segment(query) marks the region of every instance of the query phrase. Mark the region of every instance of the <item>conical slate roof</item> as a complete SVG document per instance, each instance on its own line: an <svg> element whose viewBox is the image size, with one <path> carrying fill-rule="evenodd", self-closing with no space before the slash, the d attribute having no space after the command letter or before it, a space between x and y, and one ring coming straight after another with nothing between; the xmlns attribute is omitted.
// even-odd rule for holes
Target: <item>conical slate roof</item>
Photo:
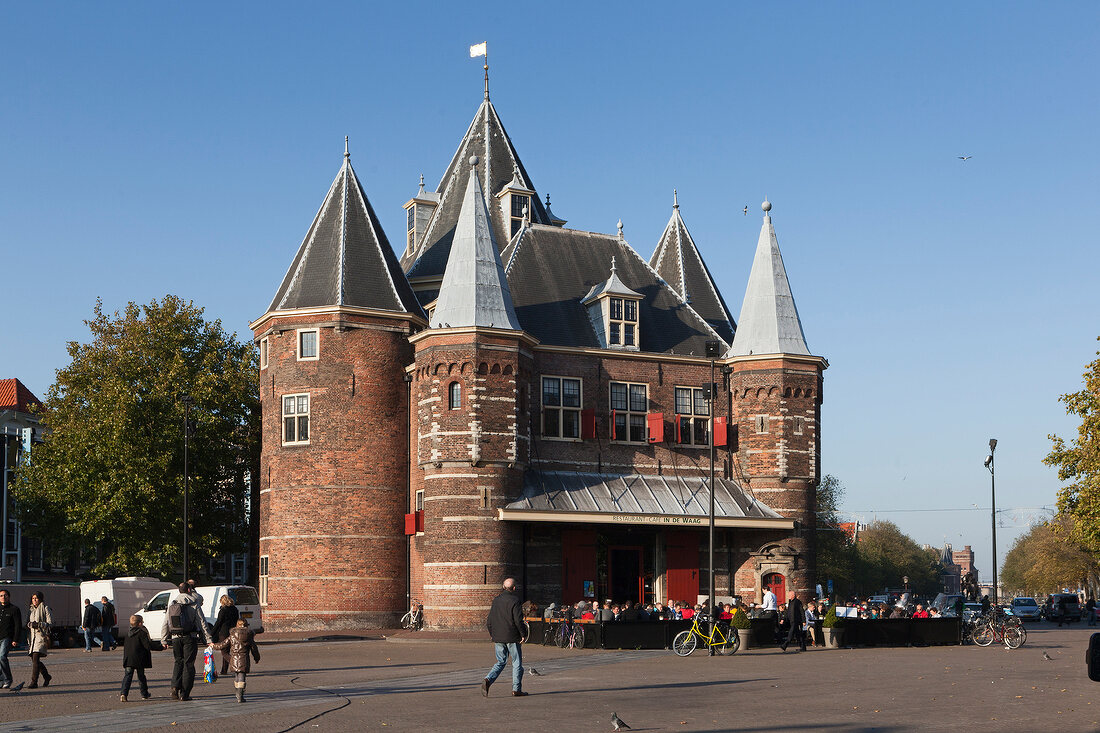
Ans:
<svg viewBox="0 0 1100 733"><path fill-rule="evenodd" d="M476 326L516 330L522 330L515 312L509 287L492 229L489 215L476 169L477 160L476 156L471 159L471 166L459 216L454 231L453 238L440 291L430 324L431 328Z"/></svg>
<svg viewBox="0 0 1100 733"><path fill-rule="evenodd" d="M488 210L494 237L501 250L510 240L510 224L500 210L494 195L514 179L532 192L536 190L523 166L491 102L484 99L460 144L437 189L440 200L423 238L414 251L402 258L401 264L410 278L440 276L446 266L467 182L467 160L474 155L480 157L476 169L483 190L490 203ZM535 193L532 197L530 218L533 223L551 224L544 207Z"/></svg>
<svg viewBox="0 0 1100 733"><path fill-rule="evenodd" d="M346 151L344 161L270 306L269 311L329 306L353 306L425 316L350 163L350 157Z"/></svg>
<svg viewBox="0 0 1100 733"><path fill-rule="evenodd" d="M726 343L733 342L736 325L702 257L682 218L674 193L673 211L649 265L684 298L690 303L693 309L701 315Z"/></svg>
<svg viewBox="0 0 1100 733"><path fill-rule="evenodd" d="M726 356L777 354L810 355L787 276L770 215L771 204L765 200L763 207L765 214L733 344Z"/></svg>

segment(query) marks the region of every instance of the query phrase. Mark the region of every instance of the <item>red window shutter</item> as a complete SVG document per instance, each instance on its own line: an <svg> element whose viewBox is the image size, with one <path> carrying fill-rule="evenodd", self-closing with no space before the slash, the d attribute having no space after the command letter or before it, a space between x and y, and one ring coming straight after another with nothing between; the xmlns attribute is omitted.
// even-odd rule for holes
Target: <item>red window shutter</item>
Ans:
<svg viewBox="0 0 1100 733"><path fill-rule="evenodd" d="M664 442L664 426L663 413L651 413L647 415L648 439L648 443L659 443Z"/></svg>
<svg viewBox="0 0 1100 733"><path fill-rule="evenodd" d="M610 440L616 440L616 432L615 423L616 411L612 410L610 414Z"/></svg>
<svg viewBox="0 0 1100 733"><path fill-rule="evenodd" d="M422 510L415 512L415 528L416 532L425 532L424 511Z"/></svg>
<svg viewBox="0 0 1100 733"><path fill-rule="evenodd" d="M415 513L404 514L405 534L408 535L412 535L416 533L417 529L417 518L418 512Z"/></svg>
<svg viewBox="0 0 1100 733"><path fill-rule="evenodd" d="M682 443L681 430L682 416L677 414L675 417L675 439L677 444Z"/></svg>
<svg viewBox="0 0 1100 733"><path fill-rule="evenodd" d="M718 447L727 445L727 417L714 417L714 446Z"/></svg>
<svg viewBox="0 0 1100 733"><path fill-rule="evenodd" d="M585 409L581 411L581 438L587 440L596 438L596 417L594 409Z"/></svg>

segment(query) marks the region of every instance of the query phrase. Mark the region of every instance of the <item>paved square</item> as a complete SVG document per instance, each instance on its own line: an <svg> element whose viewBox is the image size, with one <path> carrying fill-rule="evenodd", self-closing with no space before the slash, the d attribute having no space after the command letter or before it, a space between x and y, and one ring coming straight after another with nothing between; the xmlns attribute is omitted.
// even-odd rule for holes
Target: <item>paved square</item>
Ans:
<svg viewBox="0 0 1100 733"><path fill-rule="evenodd" d="M1027 645L1013 652L1000 647L869 648L781 654L776 648L708 659L701 651L682 659L667 651L569 651L537 646L525 647L527 698L511 698L509 666L485 700L477 687L493 660L490 644L451 641L389 640L264 644L262 661L249 677L248 704L236 704L228 678L211 685L197 683L191 704L167 699L171 653L156 653L150 679L154 700L120 703L121 654L59 649L47 658L55 680L49 689L0 694L0 731L201 731L501 730L608 731L613 710L635 730L716 731L957 731L1047 730L1100 731L1100 686L1085 675L1084 652L1091 630L1082 626L1061 629L1032 625ZM16 681L28 678L29 664L24 656L13 657Z"/></svg>

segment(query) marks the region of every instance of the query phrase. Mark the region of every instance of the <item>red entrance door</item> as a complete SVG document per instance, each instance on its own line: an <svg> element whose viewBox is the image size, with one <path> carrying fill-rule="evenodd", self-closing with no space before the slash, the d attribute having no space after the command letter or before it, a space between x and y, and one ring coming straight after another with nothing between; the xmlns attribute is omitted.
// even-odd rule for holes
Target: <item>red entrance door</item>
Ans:
<svg viewBox="0 0 1100 733"><path fill-rule="evenodd" d="M692 532L677 532L669 531L666 537L666 585L668 598L663 600L685 601L693 605L697 602L699 591L699 534Z"/></svg>
<svg viewBox="0 0 1100 733"><path fill-rule="evenodd" d="M785 578L782 574L776 573L768 573L762 577L761 583L763 588L769 589L775 594L778 604L786 603L785 586Z"/></svg>
<svg viewBox="0 0 1100 733"><path fill-rule="evenodd" d="M562 602L568 604L574 604L578 601L584 599L584 582L590 581L594 589L597 571L596 534L595 529L562 529Z"/></svg>

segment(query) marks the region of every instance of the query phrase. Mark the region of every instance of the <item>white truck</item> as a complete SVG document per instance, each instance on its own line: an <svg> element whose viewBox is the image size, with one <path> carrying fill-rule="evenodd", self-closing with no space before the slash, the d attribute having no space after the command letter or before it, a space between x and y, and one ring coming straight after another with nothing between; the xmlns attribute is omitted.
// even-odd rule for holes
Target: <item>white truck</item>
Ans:
<svg viewBox="0 0 1100 733"><path fill-rule="evenodd" d="M257 591L254 587L243 585L216 585L212 586L200 586L195 589L203 598L201 606L202 615L211 628L216 621L221 597L226 594L233 600L242 618L246 619L254 632L258 634L263 632L261 608ZM159 640L168 606L179 594L175 586L158 593L146 602L138 611L142 614L145 625L149 630L154 642Z"/></svg>
<svg viewBox="0 0 1100 733"><path fill-rule="evenodd" d="M78 601L77 619L82 619L84 607L84 599L88 599L102 612L102 597L106 596L116 609L117 623L112 633L118 641L120 632L125 634L129 627L129 617L138 612L145 602L160 592L176 588L172 584L150 577L131 577L86 581L80 583L80 595ZM82 622L78 620L77 627Z"/></svg>

